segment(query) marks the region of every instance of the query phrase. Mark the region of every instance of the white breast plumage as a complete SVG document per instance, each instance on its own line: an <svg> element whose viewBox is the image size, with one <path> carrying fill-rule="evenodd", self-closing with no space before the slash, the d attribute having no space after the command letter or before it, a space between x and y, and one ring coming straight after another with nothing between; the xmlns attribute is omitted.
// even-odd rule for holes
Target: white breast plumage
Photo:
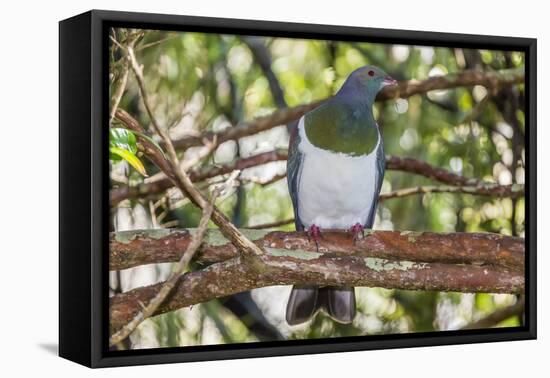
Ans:
<svg viewBox="0 0 550 378"><path fill-rule="evenodd" d="M311 144L307 138L304 127L304 119L303 116L298 125L300 136L299 150L303 155L302 165L297 187L299 217L306 228L314 224L321 228L347 229L357 223L364 225L374 204L377 178L376 159L377 151L381 143L380 137L374 151L367 155L356 157L340 153L336 153L321 149Z"/></svg>

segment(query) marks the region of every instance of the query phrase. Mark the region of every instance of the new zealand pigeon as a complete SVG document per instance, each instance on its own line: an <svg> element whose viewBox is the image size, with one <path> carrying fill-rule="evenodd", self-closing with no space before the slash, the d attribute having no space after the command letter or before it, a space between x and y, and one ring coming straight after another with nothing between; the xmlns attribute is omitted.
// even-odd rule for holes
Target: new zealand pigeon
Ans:
<svg viewBox="0 0 550 378"><path fill-rule="evenodd" d="M363 228L373 228L378 198L385 170L385 159L381 135L371 110L377 94L383 87L396 84L395 80L375 66L364 66L352 72L336 95L317 108L302 116L291 136L287 166L287 179L295 216L295 226L298 231L306 230L309 237L314 239L317 245L323 229L344 229L354 234L354 239L363 233ZM286 319L288 324L293 325L308 321L321 309L333 319L342 323L351 323L355 315L355 295L353 287L336 287L294 286L287 304Z"/></svg>

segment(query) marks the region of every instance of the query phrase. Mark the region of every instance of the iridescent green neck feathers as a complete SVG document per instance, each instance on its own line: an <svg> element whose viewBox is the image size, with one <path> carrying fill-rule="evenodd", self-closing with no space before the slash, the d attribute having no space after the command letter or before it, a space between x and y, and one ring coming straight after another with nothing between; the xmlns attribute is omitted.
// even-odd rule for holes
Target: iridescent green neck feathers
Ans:
<svg viewBox="0 0 550 378"><path fill-rule="evenodd" d="M329 101L305 116L304 123L305 132L308 139L313 145L324 150L328 150L337 153L343 153L352 156L363 156L372 153L378 143L379 135L376 123L371 110L366 104L353 102L340 101L335 97Z"/></svg>

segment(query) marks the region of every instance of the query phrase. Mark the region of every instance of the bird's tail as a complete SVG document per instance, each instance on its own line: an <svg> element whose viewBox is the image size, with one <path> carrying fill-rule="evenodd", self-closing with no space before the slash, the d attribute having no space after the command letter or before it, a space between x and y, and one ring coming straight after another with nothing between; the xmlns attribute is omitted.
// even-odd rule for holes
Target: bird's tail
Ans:
<svg viewBox="0 0 550 378"><path fill-rule="evenodd" d="M341 287L329 286L320 288L315 286L293 286L288 302L286 312L286 320L289 325L295 325L303 323L309 320L320 310L324 311L332 318L336 321L347 324L351 323L355 315L355 309L356 305L354 287Z"/></svg>

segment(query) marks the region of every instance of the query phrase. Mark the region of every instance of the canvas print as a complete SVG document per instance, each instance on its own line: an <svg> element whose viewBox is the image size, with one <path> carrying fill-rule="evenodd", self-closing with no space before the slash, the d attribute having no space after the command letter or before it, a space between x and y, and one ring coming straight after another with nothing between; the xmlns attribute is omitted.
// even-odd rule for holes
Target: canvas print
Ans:
<svg viewBox="0 0 550 378"><path fill-rule="evenodd" d="M158 348L405 334L523 326L524 318L526 206L525 56L522 52L471 49L458 47L383 44L370 41L324 40L113 27L108 32L109 116L109 212L109 347L112 351Z"/></svg>

